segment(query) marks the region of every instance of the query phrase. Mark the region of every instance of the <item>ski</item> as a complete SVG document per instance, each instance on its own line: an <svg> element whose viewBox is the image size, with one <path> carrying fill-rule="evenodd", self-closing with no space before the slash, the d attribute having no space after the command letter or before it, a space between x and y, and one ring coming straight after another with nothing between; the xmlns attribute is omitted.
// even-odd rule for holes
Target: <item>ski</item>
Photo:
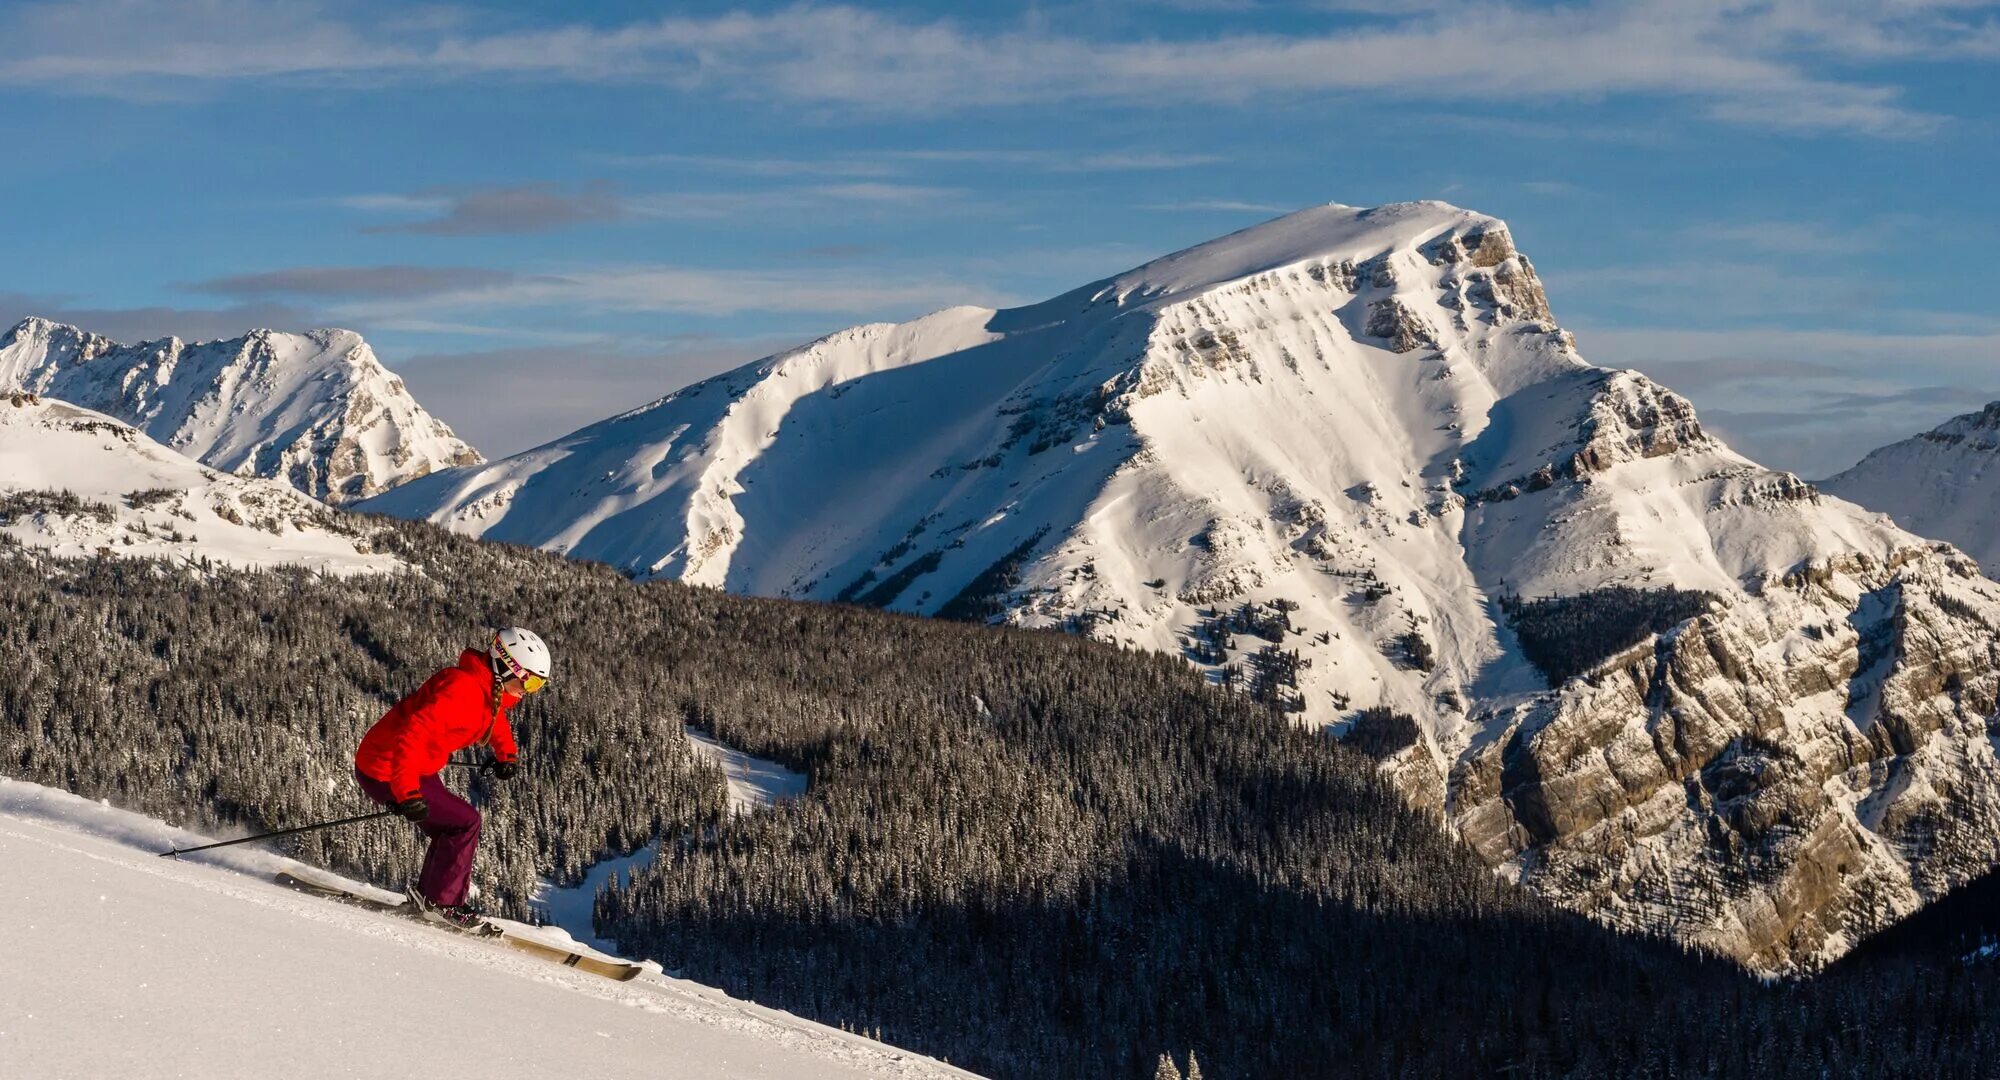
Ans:
<svg viewBox="0 0 2000 1080"><path fill-rule="evenodd" d="M291 889L339 902L387 913L411 914L409 901L390 902L350 890L330 881L320 880L301 872L289 871L279 871L275 876L276 883Z"/></svg>
<svg viewBox="0 0 2000 1080"><path fill-rule="evenodd" d="M279 871L275 876L277 883L300 892L385 913L400 915L466 936L496 938L516 950L615 981L628 981L638 976L644 969L638 964L588 955L517 934L488 922L485 932L466 932L424 917L408 901L391 902L351 890L336 882L319 878L303 870Z"/></svg>
<svg viewBox="0 0 2000 1080"><path fill-rule="evenodd" d="M643 970L641 966L630 962L609 960L573 951L503 931L500 938L504 943L518 950L574 968L618 981L628 981L638 976Z"/></svg>

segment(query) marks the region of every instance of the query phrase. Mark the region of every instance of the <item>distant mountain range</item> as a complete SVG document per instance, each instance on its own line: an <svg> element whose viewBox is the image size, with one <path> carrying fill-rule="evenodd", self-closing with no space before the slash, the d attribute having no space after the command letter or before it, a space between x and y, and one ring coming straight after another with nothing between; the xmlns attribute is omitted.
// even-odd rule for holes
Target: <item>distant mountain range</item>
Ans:
<svg viewBox="0 0 2000 1080"><path fill-rule="evenodd" d="M292 334L258 329L235 339L189 344L173 337L127 346L72 326L30 317L0 336L0 392L23 390L105 413L136 426L157 441L224 472L279 479L322 501L338 504L364 498L437 468L480 463L481 455L418 405L401 381L384 368L358 333L331 329Z"/></svg>
<svg viewBox="0 0 2000 1080"><path fill-rule="evenodd" d="M2000 769L1990 737L2000 690L2000 589L1960 553L1735 453L1703 429L1689 402L1638 373L1591 366L1554 320L1535 269L1500 220L1440 203L1313 207L1175 254L1026 308L951 308L908 323L863 325L746 366L503 461L478 464L448 432L399 457L402 432L442 431L410 401L390 423L283 441L284 424L234 421L292 400L323 419L342 401L406 401L399 383L344 398L277 375L258 390L249 373L311 367L210 361L207 385L178 363L140 362L61 328L23 324L0 350L0 374L61 393L79 387L173 431L170 444L244 464L237 428L264 440L276 476L342 496L386 489L357 506L607 563L636 578L673 578L737 591L1068 630L1183 657L1248 694L1349 738L1495 867L1554 901L1617 926L1668 933L1770 972L1807 972L2000 859ZM259 331L236 348L263 356L355 356L359 339L328 330L296 338Z"/></svg>
<svg viewBox="0 0 2000 1080"><path fill-rule="evenodd" d="M1989 576L2000 575L2000 401L1977 412L1961 415L1932 430L1873 451L1853 467L1819 484L1826 491L1890 515L1901 526L1919 534L1949 541L1975 557Z"/></svg>

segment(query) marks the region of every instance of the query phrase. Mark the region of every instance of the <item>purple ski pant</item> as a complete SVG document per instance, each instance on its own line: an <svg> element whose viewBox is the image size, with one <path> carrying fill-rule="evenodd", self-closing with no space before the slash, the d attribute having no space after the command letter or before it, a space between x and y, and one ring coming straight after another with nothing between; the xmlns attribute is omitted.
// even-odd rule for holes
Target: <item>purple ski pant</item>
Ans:
<svg viewBox="0 0 2000 1080"><path fill-rule="evenodd" d="M420 778L420 792L428 807L428 818L417 827L431 839L418 883L418 889L433 905L452 906L462 904L466 898L474 856L481 830L481 815L472 805L446 788L435 774ZM357 770L356 777L362 789L374 802L391 808L395 801L388 783L367 776Z"/></svg>

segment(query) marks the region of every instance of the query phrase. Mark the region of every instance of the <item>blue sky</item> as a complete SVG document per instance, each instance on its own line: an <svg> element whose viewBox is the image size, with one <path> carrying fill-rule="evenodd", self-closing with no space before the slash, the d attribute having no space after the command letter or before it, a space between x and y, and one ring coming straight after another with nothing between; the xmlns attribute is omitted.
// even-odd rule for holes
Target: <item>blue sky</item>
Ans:
<svg viewBox="0 0 2000 1080"><path fill-rule="evenodd" d="M491 455L518 450L738 362L855 322L906 318L946 304L1028 302L1312 202L1440 198L1505 217L1547 281L1555 313L1596 362L1640 368L1694 398L1706 421L1752 457L1814 477L2000 395L2000 314L1988 268L2000 250L1993 194L2000 157L2000 5L1917 0L1528 4L1366 0L1057 2L1028 5L411 4L75 0L0 6L0 130L8 131L0 319L43 313L121 338L230 336L256 325L360 329L427 405Z"/></svg>

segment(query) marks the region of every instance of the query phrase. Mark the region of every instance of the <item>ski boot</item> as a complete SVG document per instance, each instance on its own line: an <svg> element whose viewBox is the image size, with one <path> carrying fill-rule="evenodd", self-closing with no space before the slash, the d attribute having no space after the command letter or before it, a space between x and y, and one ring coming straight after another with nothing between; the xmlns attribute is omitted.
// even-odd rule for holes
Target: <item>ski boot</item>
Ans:
<svg viewBox="0 0 2000 1080"><path fill-rule="evenodd" d="M469 904L439 905L432 902L413 885L407 888L405 908L415 917L459 932L477 936L494 936L501 933L500 929L487 922L483 916Z"/></svg>

